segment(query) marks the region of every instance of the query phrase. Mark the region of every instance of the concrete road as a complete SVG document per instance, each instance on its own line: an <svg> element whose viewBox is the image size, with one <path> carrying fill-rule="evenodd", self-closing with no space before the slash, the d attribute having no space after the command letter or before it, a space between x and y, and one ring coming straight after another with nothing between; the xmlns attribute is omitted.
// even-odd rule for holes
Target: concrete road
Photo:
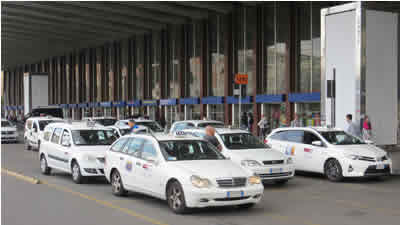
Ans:
<svg viewBox="0 0 400 225"><path fill-rule="evenodd" d="M2 218L1 223L7 225L67 225L76 224L83 225L120 224L189 225L327 225L398 225L400 218L400 176L387 177L381 180L349 180L339 183L331 183L321 176L308 174L297 176L285 186L266 185L262 202L252 209L248 210L240 210L234 207L200 209L188 215L175 215L169 209L166 203L160 200L134 193L126 197L116 197L111 194L111 186L103 179L90 180L87 184L78 185L73 183L70 176L64 173L56 172L49 176L41 175L37 152L25 151L22 144L1 145L2 167ZM7 171L16 172L23 175L41 180L42 184L33 184L21 178L8 174ZM400 153L393 153L394 157L400 158Z"/></svg>

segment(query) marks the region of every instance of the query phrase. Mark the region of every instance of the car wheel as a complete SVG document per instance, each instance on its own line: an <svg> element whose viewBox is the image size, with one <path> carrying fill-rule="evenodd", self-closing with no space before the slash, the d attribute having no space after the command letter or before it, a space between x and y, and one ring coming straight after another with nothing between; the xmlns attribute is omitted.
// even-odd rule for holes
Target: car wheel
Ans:
<svg viewBox="0 0 400 225"><path fill-rule="evenodd" d="M80 167L78 163L77 162L73 162L71 169L72 171L72 178L75 183L79 184L83 183L83 176L81 174Z"/></svg>
<svg viewBox="0 0 400 225"><path fill-rule="evenodd" d="M116 170L112 173L111 178L111 182L110 180L112 187L112 193L117 196L125 196L127 193L128 192L124 189L122 179L119 172Z"/></svg>
<svg viewBox="0 0 400 225"><path fill-rule="evenodd" d="M278 180L274 181L275 184L282 185L286 184L288 181L287 179L283 180Z"/></svg>
<svg viewBox="0 0 400 225"><path fill-rule="evenodd" d="M171 208L174 213L178 214L182 214L188 211L187 210L184 194L183 190L179 182L175 181L169 185L167 191L167 199L169 207Z"/></svg>
<svg viewBox="0 0 400 225"><path fill-rule="evenodd" d="M335 159L331 159L325 163L325 167L324 169L326 177L331 181L336 182L338 182L342 180L343 178L342 169L340 163Z"/></svg>
<svg viewBox="0 0 400 225"><path fill-rule="evenodd" d="M26 137L24 141L24 146L25 150L31 151L29 150L31 150L31 146L30 146L28 141Z"/></svg>
<svg viewBox="0 0 400 225"><path fill-rule="evenodd" d="M255 203L247 203L249 204L244 204L236 206L239 207L241 209L249 209L255 206Z"/></svg>
<svg viewBox="0 0 400 225"><path fill-rule="evenodd" d="M42 155L40 161L40 165L42 174L47 175L49 175L51 172L51 168L49 167L48 166L46 158L44 155Z"/></svg>

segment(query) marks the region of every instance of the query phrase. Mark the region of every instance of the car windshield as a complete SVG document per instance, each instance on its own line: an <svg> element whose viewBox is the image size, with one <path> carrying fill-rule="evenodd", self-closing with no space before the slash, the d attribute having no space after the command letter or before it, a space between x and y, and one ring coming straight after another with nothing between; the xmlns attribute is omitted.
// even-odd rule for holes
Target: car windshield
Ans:
<svg viewBox="0 0 400 225"><path fill-rule="evenodd" d="M104 126L110 126L115 124L117 120L115 119L95 119L94 121Z"/></svg>
<svg viewBox="0 0 400 225"><path fill-rule="evenodd" d="M126 128L122 129L119 129L121 134L121 136L123 136L129 133L130 133L131 128L130 130L130 128Z"/></svg>
<svg viewBox="0 0 400 225"><path fill-rule="evenodd" d="M40 131L43 131L46 126L51 123L56 122L60 122L62 121L47 120L43 120L38 122L39 123L39 127Z"/></svg>
<svg viewBox="0 0 400 225"><path fill-rule="evenodd" d="M147 122L142 121L140 122L135 122L135 125L139 125L144 126L151 129L152 131L157 132L162 132L165 130L155 121L145 121Z"/></svg>
<svg viewBox="0 0 400 225"><path fill-rule="evenodd" d="M233 150L254 149L264 149L269 148L268 146L264 144L261 140L251 134L247 133L233 133L229 134L224 134L220 135L222 140L223 140L224 145L229 149Z"/></svg>
<svg viewBox="0 0 400 225"><path fill-rule="evenodd" d="M200 123L199 122L198 127L203 128L209 126L211 126L215 128L224 128L224 124L223 123L213 122L203 122L205 123Z"/></svg>
<svg viewBox="0 0 400 225"><path fill-rule="evenodd" d="M366 144L365 142L358 138L346 133L347 132L341 131L328 131L326 132L319 132L330 144L337 145L353 145Z"/></svg>
<svg viewBox="0 0 400 225"><path fill-rule="evenodd" d="M205 141L199 140L173 140L169 141L160 141L160 147L166 160L169 161L178 161L199 160L222 160L226 158L212 145Z"/></svg>
<svg viewBox="0 0 400 225"><path fill-rule="evenodd" d="M10 122L6 121L1 121L1 126L4 127L12 127L12 124Z"/></svg>
<svg viewBox="0 0 400 225"><path fill-rule="evenodd" d="M74 142L75 145L111 145L117 138L111 130L73 130L72 133L72 138Z"/></svg>

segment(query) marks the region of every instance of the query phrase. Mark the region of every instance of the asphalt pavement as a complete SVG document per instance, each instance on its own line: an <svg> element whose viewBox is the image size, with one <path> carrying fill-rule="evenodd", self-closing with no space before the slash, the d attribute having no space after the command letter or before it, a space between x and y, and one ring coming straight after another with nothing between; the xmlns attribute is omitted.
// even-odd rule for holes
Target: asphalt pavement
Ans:
<svg viewBox="0 0 400 225"><path fill-rule="evenodd" d="M73 224L84 225L118 224L195 225L334 225L398 225L400 218L400 176L394 176L376 180L348 180L338 183L329 182L323 176L312 174L306 174L298 175L287 184L282 186L271 184L266 185L262 202L249 210L241 210L235 207L213 208L195 210L189 215L176 215L172 213L165 202L154 198L131 192L127 197L116 197L111 194L111 188L105 179L92 179L88 183L79 185L74 183L69 175L58 171L49 176L44 176L40 172L38 153L33 151L25 151L22 144L1 144L1 152L2 174L1 172L2 213L1 224L8 225L69 225ZM29 180L12 175L13 172L40 180L40 184L32 184ZM400 165L400 153L394 151L393 155L396 165Z"/></svg>

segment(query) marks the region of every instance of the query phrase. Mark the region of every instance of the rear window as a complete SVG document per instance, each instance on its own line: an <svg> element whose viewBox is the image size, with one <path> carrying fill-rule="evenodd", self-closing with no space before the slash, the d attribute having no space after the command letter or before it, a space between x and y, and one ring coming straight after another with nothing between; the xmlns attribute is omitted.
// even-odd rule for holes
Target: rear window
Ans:
<svg viewBox="0 0 400 225"><path fill-rule="evenodd" d="M199 123L198 126L199 127L203 128L209 126L211 126L215 128L224 128L224 124L222 123L210 122L208 123Z"/></svg>
<svg viewBox="0 0 400 225"><path fill-rule="evenodd" d="M45 115L49 115L54 117L63 118L63 113L61 108L37 108L32 110L31 116L35 117L36 116L40 116L44 114Z"/></svg>

